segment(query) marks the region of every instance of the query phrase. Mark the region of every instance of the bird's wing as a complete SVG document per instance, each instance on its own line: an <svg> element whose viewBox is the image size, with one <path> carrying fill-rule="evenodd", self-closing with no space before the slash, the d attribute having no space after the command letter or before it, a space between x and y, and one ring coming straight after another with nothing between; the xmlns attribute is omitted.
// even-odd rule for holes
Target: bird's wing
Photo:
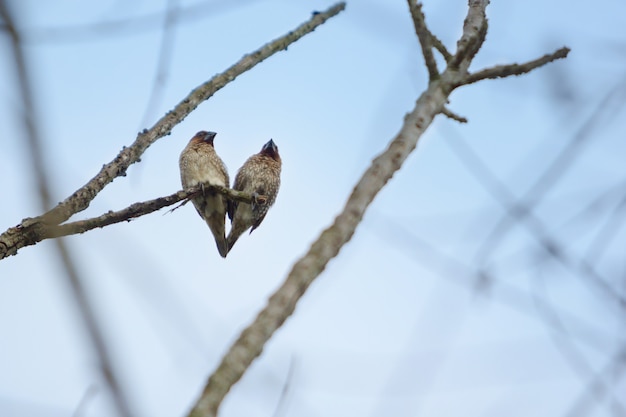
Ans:
<svg viewBox="0 0 626 417"><path fill-rule="evenodd" d="M261 224L265 217L267 213L267 211L266 211L261 215L257 218L257 219L252 225L250 232L251 233Z"/></svg>

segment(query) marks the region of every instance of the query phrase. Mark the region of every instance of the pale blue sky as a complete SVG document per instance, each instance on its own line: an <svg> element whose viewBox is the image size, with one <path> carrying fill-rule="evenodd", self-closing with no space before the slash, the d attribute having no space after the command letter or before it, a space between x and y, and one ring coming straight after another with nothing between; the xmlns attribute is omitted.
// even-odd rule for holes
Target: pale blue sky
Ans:
<svg viewBox="0 0 626 417"><path fill-rule="evenodd" d="M582 151L537 208L536 213L554 241L574 260L583 256L623 197L626 182L625 99L626 2L531 1L493 1L488 10L490 30L473 68L533 59L567 44L573 50L568 58L520 78L482 82L453 92L449 108L470 119L466 126L438 117L409 159L371 206L355 235L304 296L296 310L223 404L222 416L272 416L293 360L292 376L282 416L560 416L583 405L593 373L604 371L624 343L623 312L591 284L544 255L533 234L517 225L489 258L496 281L486 292L477 288L477 250L505 210L459 155L459 140L476 154L512 196L523 196L612 91L606 108L587 131ZM142 161L108 186L76 220L180 190L178 155L192 135L199 130L216 130L215 146L233 177L243 161L273 137L283 157L282 187L276 203L259 229L240 239L225 261L219 257L208 228L189 205L170 214L158 213L67 239L114 353L125 391L137 416L184 416L230 343L251 320L318 234L332 222L361 173L396 133L426 83L426 73L405 0L353 0L343 12L300 41L254 68L219 92L143 155ZM36 96L36 109L55 200L59 202L95 175L99 168L193 89L247 53L292 29L332 1L208 1L211 7L183 17L172 33L173 47L164 90L143 123L153 85L162 33L160 18L102 35L81 31L67 36L67 27L162 13L165 1L22 1L15 10L25 37ZM70 416L90 386L98 387L81 416L112 416L109 400L50 240L0 261L0 416ZM0 61L0 189L5 199L0 208L0 231L40 212L27 155L13 68L7 57ZM453 51L467 10L465 0L425 1L424 9L429 27ZM615 226L616 233L594 267L623 291L625 233ZM610 384L621 405L614 409L606 398L590 402L590 416L622 415L626 383L620 379ZM548 301L569 333L561 338L542 307ZM7 38L2 37L0 56L9 57ZM180 0L181 8L203 3ZM583 209L605 193L589 211Z"/></svg>

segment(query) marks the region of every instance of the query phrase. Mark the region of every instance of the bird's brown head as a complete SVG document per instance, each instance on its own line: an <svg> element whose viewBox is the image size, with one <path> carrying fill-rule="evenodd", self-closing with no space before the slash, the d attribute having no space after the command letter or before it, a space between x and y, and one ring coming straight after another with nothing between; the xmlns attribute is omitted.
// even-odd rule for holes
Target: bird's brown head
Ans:
<svg viewBox="0 0 626 417"><path fill-rule="evenodd" d="M259 154L268 156L277 161L280 161L281 159L279 154L277 145L274 143L272 139L269 140L262 148L261 153Z"/></svg>
<svg viewBox="0 0 626 417"><path fill-rule="evenodd" d="M213 142L216 135L216 132L199 131L191 140L197 143L202 143L200 142L206 143L212 146L214 145Z"/></svg>

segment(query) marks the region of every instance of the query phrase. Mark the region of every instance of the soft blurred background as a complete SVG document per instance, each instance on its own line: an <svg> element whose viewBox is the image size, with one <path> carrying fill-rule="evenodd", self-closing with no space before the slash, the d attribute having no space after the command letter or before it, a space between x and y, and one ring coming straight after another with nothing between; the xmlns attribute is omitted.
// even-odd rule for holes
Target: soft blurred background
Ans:
<svg viewBox="0 0 626 417"><path fill-rule="evenodd" d="M221 416L595 416L626 416L626 255L626 24L626 2L616 0L528 2L493 1L488 10L490 26L486 42L472 68L530 60L566 45L573 49L569 57L521 77L481 82L452 93L450 109L470 119L465 126L439 116L408 161L376 199L353 238L306 293L295 312L224 401ZM225 261L219 257L209 230L190 204L167 215L166 210L66 240L113 359L113 368L134 416L184 416L228 346L252 319L303 253L341 209L352 188L373 157L384 149L426 85L427 75L405 0L350 0L346 11L228 85L144 154L142 161L105 189L75 221L180 190L178 155L192 135L201 129L219 132L214 144L233 177L243 161L273 137L283 157L282 189L261 228L241 238ZM271 0L65 1L12 0L8 2L23 41L34 93L35 120L41 134L53 202L61 201L95 175L99 169L194 88L251 51L295 27L332 2ZM115 415L111 397L52 241L44 241L0 262L0 416L98 417ZM23 108L5 25L0 38L0 232L41 211L22 120ZM463 0L425 1L424 10L430 28L453 51L468 5Z"/></svg>

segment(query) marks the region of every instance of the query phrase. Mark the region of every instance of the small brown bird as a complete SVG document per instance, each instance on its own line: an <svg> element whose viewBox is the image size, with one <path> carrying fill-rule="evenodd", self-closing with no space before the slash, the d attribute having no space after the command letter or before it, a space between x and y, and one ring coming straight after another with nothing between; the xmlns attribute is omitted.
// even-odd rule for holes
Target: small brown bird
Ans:
<svg viewBox="0 0 626 417"><path fill-rule="evenodd" d="M231 229L227 238L228 250L230 251L237 240L247 229L252 228L250 234L261 224L270 207L275 201L280 185L281 159L276 144L271 140L264 145L259 153L252 156L246 161L237 173L233 189L251 194L255 200L252 204L231 201L228 210L228 214L231 221ZM258 196L265 196L267 200L257 202Z"/></svg>
<svg viewBox="0 0 626 417"><path fill-rule="evenodd" d="M215 151L213 141L217 133L213 132L199 131L190 141L180 155L179 164L183 189L187 189L202 183L208 183L212 185L229 186L229 178L226 167ZM199 214L207 223L215 239L219 253L223 257L227 256L228 248L225 237L225 217L227 210L227 199L221 194L202 189L202 193L191 200Z"/></svg>

